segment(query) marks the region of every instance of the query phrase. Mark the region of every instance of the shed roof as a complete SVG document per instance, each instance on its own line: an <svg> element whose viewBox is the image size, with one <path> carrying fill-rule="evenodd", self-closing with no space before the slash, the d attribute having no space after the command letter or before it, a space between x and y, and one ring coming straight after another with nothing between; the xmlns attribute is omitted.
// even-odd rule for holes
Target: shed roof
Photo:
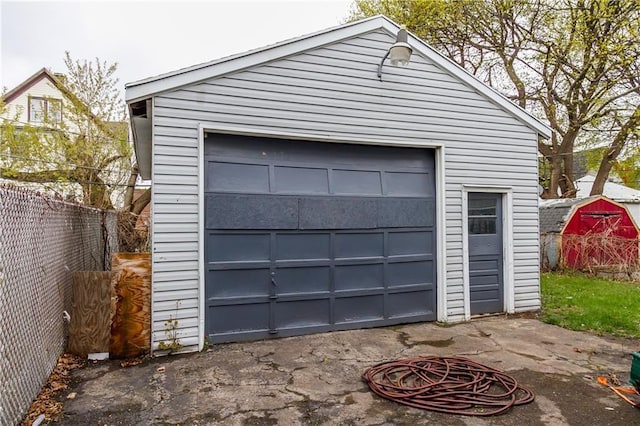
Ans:
<svg viewBox="0 0 640 426"><path fill-rule="evenodd" d="M560 233L564 227L566 222L571 216L574 209L581 205L587 204L597 199L602 198L601 196L593 196L595 197L582 198L542 200L539 205L539 226L541 234L550 233Z"/></svg>

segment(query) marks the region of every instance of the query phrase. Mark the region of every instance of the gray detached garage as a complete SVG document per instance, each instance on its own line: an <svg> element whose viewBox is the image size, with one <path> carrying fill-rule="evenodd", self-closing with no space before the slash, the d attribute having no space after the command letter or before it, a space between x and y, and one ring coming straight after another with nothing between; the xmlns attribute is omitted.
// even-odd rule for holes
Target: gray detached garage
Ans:
<svg viewBox="0 0 640 426"><path fill-rule="evenodd" d="M141 176L152 179L153 346L170 338L164 321L177 319L179 340L186 350L199 350L205 341L220 342L279 337L327 331L425 321L461 321L478 314L539 309L537 174L537 138L550 135L547 127L412 36L407 39L414 51L407 68L396 68L384 62L380 79L377 74L380 62L395 41L399 27L384 17L375 17L249 52L129 84L126 89Z"/></svg>

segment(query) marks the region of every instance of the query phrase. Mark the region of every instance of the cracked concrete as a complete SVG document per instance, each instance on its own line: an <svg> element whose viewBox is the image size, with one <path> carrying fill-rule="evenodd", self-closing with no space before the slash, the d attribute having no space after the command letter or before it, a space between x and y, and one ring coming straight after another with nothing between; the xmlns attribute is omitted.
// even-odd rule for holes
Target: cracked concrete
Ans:
<svg viewBox="0 0 640 426"><path fill-rule="evenodd" d="M325 425L411 425L428 423L442 425L579 425L590 424L617 425L640 424L640 411L625 403L609 390L596 383L596 376L613 372L624 381L628 378L631 361L630 352L640 350L640 341L602 338L586 333L574 332L541 323L535 319L494 317L446 327L432 323L330 333L257 342L217 345L202 353L154 359L135 367L123 368L115 361L93 364L73 372L73 384L67 393L77 392L75 399L66 400L61 424L133 425L138 424L180 425L203 424L253 425L296 424ZM461 355L505 371L535 392L537 398L533 403L511 409L507 414L490 418L466 417L429 412L405 407L379 398L361 381L361 374L368 366L391 359L430 355Z"/></svg>

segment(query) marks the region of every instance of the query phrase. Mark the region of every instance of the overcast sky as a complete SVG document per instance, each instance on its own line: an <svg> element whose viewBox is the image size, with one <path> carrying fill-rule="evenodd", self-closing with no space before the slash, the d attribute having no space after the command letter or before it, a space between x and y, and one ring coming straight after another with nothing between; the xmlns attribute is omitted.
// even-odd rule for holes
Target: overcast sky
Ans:
<svg viewBox="0 0 640 426"><path fill-rule="evenodd" d="M62 59L66 50L76 59L99 59L118 63L119 85L124 92L124 84L170 71L259 47L340 24L347 17L352 0L299 0L295 1L251 0L222 1L218 0L192 2L172 1L102 1L66 2L54 1L38 2L1 0L1 63L0 86L11 89L43 67L59 72L66 71Z"/></svg>

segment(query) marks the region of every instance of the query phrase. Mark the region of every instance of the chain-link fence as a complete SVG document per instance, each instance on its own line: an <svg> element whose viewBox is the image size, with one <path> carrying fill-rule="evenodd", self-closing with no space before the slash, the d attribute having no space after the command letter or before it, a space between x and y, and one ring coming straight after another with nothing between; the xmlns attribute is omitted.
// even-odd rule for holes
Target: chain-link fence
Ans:
<svg viewBox="0 0 640 426"><path fill-rule="evenodd" d="M62 311L71 311L71 276L74 271L108 269L111 252L117 250L117 213L92 209L48 198L26 190L0 184L0 425L8 425L18 423L47 379L64 348L67 327Z"/></svg>

